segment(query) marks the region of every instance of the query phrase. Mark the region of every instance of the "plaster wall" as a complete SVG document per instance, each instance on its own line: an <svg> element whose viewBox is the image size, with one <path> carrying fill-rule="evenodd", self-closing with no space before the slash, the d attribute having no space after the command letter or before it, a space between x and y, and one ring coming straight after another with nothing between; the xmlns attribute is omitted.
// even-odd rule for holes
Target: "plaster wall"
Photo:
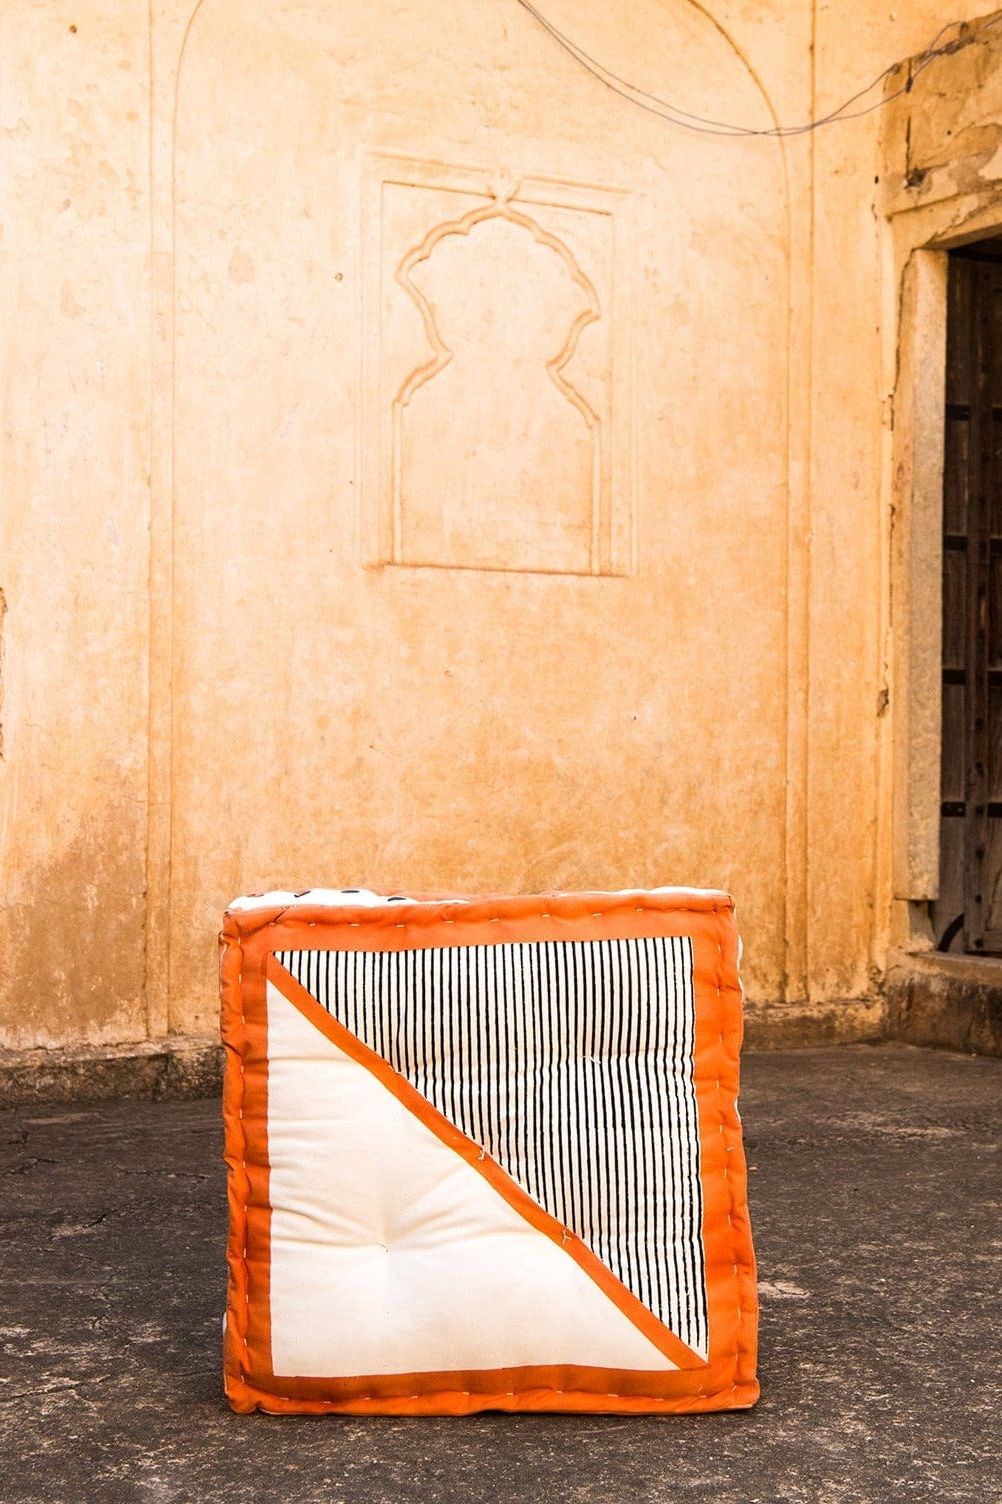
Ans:
<svg viewBox="0 0 1002 1504"><path fill-rule="evenodd" d="M133 1L79 6L12 2L0 10L0 156L2 163L2 449L0 457L0 585L4 595L0 774L0 952L4 1041L12 1047L81 1038L97 1042L141 1037L145 1031L144 900L146 881L149 565L149 82L145 7Z"/></svg>
<svg viewBox="0 0 1002 1504"><path fill-rule="evenodd" d="M427 4L339 5L7 0L1 14L4 345L0 823L3 1042L11 1046L128 1040L213 1030L215 935L223 904L238 891L326 882L410 889L505 890L675 881L731 887L741 908L752 1007L814 1012L871 996L885 945L889 831L887 636L887 231L879 206L879 115L782 143L683 132L625 102L564 55L513 0L476 0L430 24ZM612 70L700 115L765 127L818 114L930 39L941 21L932 4L811 6L550 0L547 13Z"/></svg>

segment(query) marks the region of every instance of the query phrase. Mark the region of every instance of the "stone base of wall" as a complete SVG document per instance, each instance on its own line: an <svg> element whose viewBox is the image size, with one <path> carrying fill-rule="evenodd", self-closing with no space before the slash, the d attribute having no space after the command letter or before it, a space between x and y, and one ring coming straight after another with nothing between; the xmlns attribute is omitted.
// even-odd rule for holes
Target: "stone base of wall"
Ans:
<svg viewBox="0 0 1002 1504"><path fill-rule="evenodd" d="M178 1037L114 1046L0 1052L0 1109L40 1103L61 1104L132 1098L197 1098L217 1094L221 1083L223 1050L213 1038ZM876 1040L885 1036L883 1003L876 1001L852 1001L814 1009L801 1005L749 1005L746 1012L746 1049L753 1051L797 1049Z"/></svg>
<svg viewBox="0 0 1002 1504"><path fill-rule="evenodd" d="M214 1038L178 1038L111 1046L0 1052L0 1107L19 1107L36 1103L89 1102L130 1098L196 1098L214 1094L218 1090L222 1072L222 1048Z"/></svg>
<svg viewBox="0 0 1002 1504"><path fill-rule="evenodd" d="M745 1015L745 1049L753 1051L763 1051L814 1048L853 1043L874 1042L886 1037L883 1000L850 1000L816 1006L794 1003L778 1004L747 1004Z"/></svg>
<svg viewBox="0 0 1002 1504"><path fill-rule="evenodd" d="M748 1004L746 1011L745 1048L750 1051L796 1050L887 1039L972 1053L1002 1056L1002 960L899 953L892 957L882 999L844 1001L817 1007L801 1004ZM197 1098L217 1094L221 1082L223 1050L214 1038L175 1037L113 1046L0 1052L0 1107L137 1098Z"/></svg>
<svg viewBox="0 0 1002 1504"><path fill-rule="evenodd" d="M1002 960L976 957L901 953L892 957L885 984L888 1037L918 1045L936 1047L1002 1057Z"/></svg>

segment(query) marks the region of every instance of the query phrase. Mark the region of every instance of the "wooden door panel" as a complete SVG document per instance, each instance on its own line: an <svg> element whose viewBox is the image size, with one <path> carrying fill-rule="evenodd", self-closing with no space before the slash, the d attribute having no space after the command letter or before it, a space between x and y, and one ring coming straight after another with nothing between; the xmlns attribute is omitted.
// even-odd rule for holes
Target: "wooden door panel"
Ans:
<svg viewBox="0 0 1002 1504"><path fill-rule="evenodd" d="M943 508L941 839L941 882L933 916L938 945L982 953L1002 953L1002 250L956 253L950 260Z"/></svg>
<svg viewBox="0 0 1002 1504"><path fill-rule="evenodd" d="M966 535L967 519L967 483L969 418L966 413L962 416L952 416L948 414L946 420L944 478L944 535L956 534Z"/></svg>

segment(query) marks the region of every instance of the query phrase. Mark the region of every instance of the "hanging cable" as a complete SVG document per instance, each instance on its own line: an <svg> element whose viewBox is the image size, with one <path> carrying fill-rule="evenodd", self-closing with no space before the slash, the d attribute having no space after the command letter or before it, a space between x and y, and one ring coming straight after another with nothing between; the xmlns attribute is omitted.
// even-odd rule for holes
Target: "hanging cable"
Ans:
<svg viewBox="0 0 1002 1504"><path fill-rule="evenodd" d="M681 128L702 134L730 137L791 137L806 134L823 126L862 117L882 108L911 90L918 76L939 57L955 52L966 43L962 32L966 23L955 21L942 26L927 48L915 58L907 83L858 111L850 108L887 81L899 65L892 64L838 107L825 115L799 125L756 128L717 120L687 111L658 95L648 92L618 75L564 33L529 0L516 1L568 55L606 87L632 104ZM980 27L979 36L1002 23L1001 14ZM951 41L943 43L942 38L954 28L959 32Z"/></svg>

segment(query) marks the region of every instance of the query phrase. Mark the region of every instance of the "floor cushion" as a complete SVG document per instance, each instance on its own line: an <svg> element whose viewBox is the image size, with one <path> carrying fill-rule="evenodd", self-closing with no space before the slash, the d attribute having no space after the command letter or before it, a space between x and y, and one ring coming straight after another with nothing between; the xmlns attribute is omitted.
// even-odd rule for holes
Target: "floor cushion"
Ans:
<svg viewBox="0 0 1002 1504"><path fill-rule="evenodd" d="M720 891L659 889L508 898L384 898L362 891L312 890L239 899L228 909L222 939L222 1032L227 1055L224 1101L230 1223L224 1388L237 1411L462 1414L483 1410L678 1412L748 1407L756 1401L756 1295L737 1095L742 1016L733 902Z"/></svg>

